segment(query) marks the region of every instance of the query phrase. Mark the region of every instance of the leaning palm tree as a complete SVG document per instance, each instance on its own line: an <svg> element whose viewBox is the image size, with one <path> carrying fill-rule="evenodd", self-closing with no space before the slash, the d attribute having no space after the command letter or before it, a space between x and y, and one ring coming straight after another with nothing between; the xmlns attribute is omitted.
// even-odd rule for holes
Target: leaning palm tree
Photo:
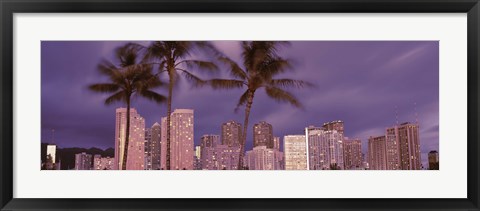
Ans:
<svg viewBox="0 0 480 211"><path fill-rule="evenodd" d="M302 104L297 100L295 96L283 88L299 88L313 86L309 83L304 81L285 78L278 79L274 77L288 70L292 70L292 66L290 61L281 57L277 53L278 49L283 45L287 45L289 42L261 41L244 41L242 44L242 55L243 65L238 64L234 61L226 56L220 54L219 60L226 64L229 68L231 75L234 79L212 79L207 82L215 89L226 89L247 88L241 96L235 109L236 112L241 106L245 106L245 117L244 119L239 160L237 169L243 168L243 158L246 141L247 130L254 97L257 90L264 88L268 96L278 102L286 102L296 107L302 108Z"/></svg>
<svg viewBox="0 0 480 211"><path fill-rule="evenodd" d="M99 71L104 75L108 76L110 81L106 83L93 84L89 86L89 89L95 92L106 93L114 93L105 100L105 104L108 105L115 102L123 102L127 105L126 119L125 140L123 148L123 157L121 169L126 171L130 133L130 110L132 98L135 95L141 96L158 103L165 102L166 97L152 90L162 85L161 81L152 73L152 66L138 63L141 59L139 54L140 48L130 45L126 45L116 49L116 57L119 61L119 64L117 65L105 60L100 63L98 67Z"/></svg>

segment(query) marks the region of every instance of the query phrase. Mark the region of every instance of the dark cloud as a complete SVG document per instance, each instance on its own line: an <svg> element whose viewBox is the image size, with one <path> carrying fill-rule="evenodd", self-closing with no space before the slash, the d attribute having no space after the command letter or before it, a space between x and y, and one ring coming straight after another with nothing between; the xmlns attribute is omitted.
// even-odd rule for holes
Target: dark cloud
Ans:
<svg viewBox="0 0 480 211"><path fill-rule="evenodd" d="M303 133L304 127L310 125L320 125L325 122L339 119L345 122L346 136L360 138L366 148L368 136L381 134L396 122L419 121L421 129L422 153L438 149L439 64L438 42L432 41L294 41L291 46L283 49L281 54L295 61L295 72L286 73L280 77L306 80L316 85L313 89L291 90L304 105L304 110L297 109L287 104L280 104L268 98L262 89L255 97L250 120L247 150L251 145L252 135L251 130L254 123L264 120L273 124L275 136ZM102 103L106 95L92 93L85 88L90 84L105 81L95 68L102 58L113 59L113 49L127 42L49 42L42 42L42 142L51 140L51 127L56 129L55 141L62 147L75 146L108 148L114 145L115 108L122 104L106 106ZM219 91L208 88L194 88L183 79L175 91L173 108L191 108L195 110L195 141L197 145L202 134L220 134L220 124L231 119L243 123L243 108L237 114L233 111L243 90ZM142 116L146 117L146 125L151 126L166 114L166 106L157 104L136 98L134 105ZM240 46L237 42L220 41L213 44L237 61L240 60ZM204 78L215 77L229 77L223 70L214 75L197 73ZM200 58L205 57L197 54L191 56ZM157 90L163 94L167 90ZM423 156L424 163L427 156Z"/></svg>

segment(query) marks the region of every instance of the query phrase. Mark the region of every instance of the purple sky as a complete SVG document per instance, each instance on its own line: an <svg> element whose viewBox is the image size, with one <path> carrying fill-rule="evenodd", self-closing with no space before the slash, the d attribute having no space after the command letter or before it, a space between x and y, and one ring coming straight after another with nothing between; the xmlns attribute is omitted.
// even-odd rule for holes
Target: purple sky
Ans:
<svg viewBox="0 0 480 211"><path fill-rule="evenodd" d="M287 104L279 104L267 97L263 90L256 94L252 110L247 141L247 150L251 148L253 124L265 120L273 125L274 135L282 137L288 134L303 134L305 126L312 125L320 126L325 122L342 119L345 123L345 136L353 138L361 138L366 153L368 136L384 135L385 128L395 124L397 109L399 122L415 121L417 112L420 129L422 160L426 162L426 154L431 150L438 150L439 120L439 50L437 41L292 41L290 47L283 48L280 54L295 61L295 72L282 74L279 78L287 77L306 80L317 85L313 89L291 90L304 105L304 110L297 109ZM104 99L108 96L88 91L87 86L93 83L106 82L107 78L101 76L96 68L102 58L113 60L113 49L127 42L97 41L43 41L41 51L41 68L42 142L51 142L51 129L55 129L55 143L62 147L96 147L105 149L114 146L115 109L123 104L104 106ZM231 90L213 91L209 88L195 89L183 80L174 92L173 108L190 108L195 110L195 145L199 144L200 137L204 134L220 134L222 123L232 119L243 124L243 109L237 113L233 111L242 90ZM166 115L166 104L160 105L139 98L134 100L133 105L146 120L146 126L149 127ZM214 41L214 45L238 62L241 54L239 42L230 41ZM203 78L216 77L228 77L224 70L212 76L200 74ZM166 90L157 90L165 95Z"/></svg>

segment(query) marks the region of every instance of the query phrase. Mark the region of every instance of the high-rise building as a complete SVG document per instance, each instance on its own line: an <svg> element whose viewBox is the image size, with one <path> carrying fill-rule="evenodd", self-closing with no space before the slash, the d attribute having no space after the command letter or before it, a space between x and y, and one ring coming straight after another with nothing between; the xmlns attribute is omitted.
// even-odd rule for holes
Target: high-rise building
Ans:
<svg viewBox="0 0 480 211"><path fill-rule="evenodd" d="M127 150L128 150L126 166L126 170L144 170L145 168L144 161L145 163L145 122L144 118L140 116L134 108L130 108L130 133L129 142ZM116 111L115 140L115 169L122 169L123 162L125 150L125 141L126 122L127 108L117 108Z"/></svg>
<svg viewBox="0 0 480 211"><path fill-rule="evenodd" d="M145 157L144 156L145 163L144 161L145 170L152 170L151 150L150 146L151 144L151 128L145 128L145 145L144 143Z"/></svg>
<svg viewBox="0 0 480 211"><path fill-rule="evenodd" d="M356 139L352 139L344 138L343 146L344 152L344 159L345 169L349 170L353 170L364 169L363 163L362 152L362 144L360 140Z"/></svg>
<svg viewBox="0 0 480 211"><path fill-rule="evenodd" d="M202 169L209 170L236 170L238 165L238 161L240 152L240 146L233 144L232 146L221 144L220 140L220 136L216 135L203 135L201 139L200 153L200 157Z"/></svg>
<svg viewBox="0 0 480 211"><path fill-rule="evenodd" d="M324 127L318 127L310 126L305 129L308 148L307 148L309 168L311 170L319 170L340 169L344 169L343 150L343 135L335 130L325 130Z"/></svg>
<svg viewBox="0 0 480 211"><path fill-rule="evenodd" d="M280 137L274 137L273 140L273 149L280 150Z"/></svg>
<svg viewBox="0 0 480 211"><path fill-rule="evenodd" d="M161 154L160 152L161 158L161 170L166 170L166 165L167 147L167 119L166 117L162 117L161 120Z"/></svg>
<svg viewBox="0 0 480 211"><path fill-rule="evenodd" d="M428 154L429 170L439 170L439 153L436 151L430 151Z"/></svg>
<svg viewBox="0 0 480 211"><path fill-rule="evenodd" d="M408 123L403 123L398 126L398 134L400 165L400 169L405 170L421 170L421 155L420 151L419 128L419 124Z"/></svg>
<svg viewBox="0 0 480 211"><path fill-rule="evenodd" d="M84 152L83 152L75 155L75 170L91 170L92 168L92 155L88 154L87 154Z"/></svg>
<svg viewBox="0 0 480 211"><path fill-rule="evenodd" d="M323 128L327 131L331 131L333 130L338 131L343 137L344 135L344 122L340 120L338 120L329 122L323 124Z"/></svg>
<svg viewBox="0 0 480 211"><path fill-rule="evenodd" d="M232 120L222 124L221 144L224 145L232 146L236 145L240 145L242 133L242 128L241 124Z"/></svg>
<svg viewBox="0 0 480 211"><path fill-rule="evenodd" d="M387 170L398 170L400 169L400 165L399 144L399 133L398 128L399 127L396 126L389 128L386 129L386 160Z"/></svg>
<svg viewBox="0 0 480 211"><path fill-rule="evenodd" d="M201 157L201 146L195 146L195 156L200 159Z"/></svg>
<svg viewBox="0 0 480 211"><path fill-rule="evenodd" d="M202 148L211 147L216 147L216 146L221 144L220 140L220 136L219 135L215 135L209 134L211 135L203 135L201 138L201 143L200 147Z"/></svg>
<svg viewBox="0 0 480 211"><path fill-rule="evenodd" d="M150 148L151 169L156 170L160 170L161 168L161 125L158 123L156 121L150 129L151 133L151 139L149 148Z"/></svg>
<svg viewBox="0 0 480 211"><path fill-rule="evenodd" d="M254 147L261 146L265 146L268 148L272 148L274 147L273 140L273 130L272 125L264 121L262 121L254 125L253 129L253 133Z"/></svg>
<svg viewBox="0 0 480 211"><path fill-rule="evenodd" d="M280 170L278 166L278 163L281 158L282 157L276 157L280 154L276 154L277 150L272 149L265 146L256 146L258 147L254 147L251 151L247 151L246 156L246 160L245 164L246 164L249 170Z"/></svg>
<svg viewBox="0 0 480 211"><path fill-rule="evenodd" d="M218 157L215 146L220 145L220 136L218 135L203 135L201 138L200 149L201 147L201 161L202 169L211 170L219 169L218 168L219 164L218 163Z"/></svg>
<svg viewBox="0 0 480 211"><path fill-rule="evenodd" d="M386 162L386 139L385 135L381 135L383 136L371 137L369 138L368 143L368 159L369 169L372 170L385 170L387 169Z"/></svg>
<svg viewBox="0 0 480 211"><path fill-rule="evenodd" d="M93 168L93 170L113 170L114 168L114 162L115 162L113 158L107 157L101 157L101 155L94 155Z"/></svg>
<svg viewBox="0 0 480 211"><path fill-rule="evenodd" d="M50 160L51 158L51 163L54 164L56 163L56 145L50 144L48 145L47 146L47 151L46 156L47 154L47 162L49 158Z"/></svg>
<svg viewBox="0 0 480 211"><path fill-rule="evenodd" d="M285 166L285 170L307 170L307 161L306 142L305 135L286 135L288 136L284 136L284 154Z"/></svg>
<svg viewBox="0 0 480 211"><path fill-rule="evenodd" d="M171 115L170 140L170 170L193 170L194 152L194 111L190 109L175 109ZM167 140L166 136L167 130L167 117L162 118L161 131L161 152L161 169L166 169L166 162L167 146L166 142Z"/></svg>
<svg viewBox="0 0 480 211"><path fill-rule="evenodd" d="M216 157L217 159L217 169L222 170L237 170L238 164L239 163L240 147L239 145L234 145L230 146L226 145L218 145L214 148L216 149L215 151L217 155Z"/></svg>

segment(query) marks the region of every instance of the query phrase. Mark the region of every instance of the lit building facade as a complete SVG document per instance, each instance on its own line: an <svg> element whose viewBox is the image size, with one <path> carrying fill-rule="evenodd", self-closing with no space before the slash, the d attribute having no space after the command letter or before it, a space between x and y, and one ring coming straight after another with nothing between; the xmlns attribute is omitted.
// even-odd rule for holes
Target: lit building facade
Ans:
<svg viewBox="0 0 480 211"><path fill-rule="evenodd" d="M334 130L338 132L343 136L344 136L344 122L340 120L338 120L329 122L323 124L323 128L327 131L332 131Z"/></svg>
<svg viewBox="0 0 480 211"><path fill-rule="evenodd" d="M346 170L353 170L364 169L363 161L362 156L362 143L360 140L356 139L351 139L345 138L343 143L344 155L344 165Z"/></svg>
<svg viewBox="0 0 480 211"><path fill-rule="evenodd" d="M145 170L145 122L144 118L140 116L134 108L130 108L130 135L128 147L127 161L126 170ZM125 137L127 108L117 108L116 111L115 140L115 169L122 169L124 155L125 149Z"/></svg>
<svg viewBox="0 0 480 211"><path fill-rule="evenodd" d="M92 168L92 155L88 154L87 154L84 152L75 155L75 170L91 170Z"/></svg>
<svg viewBox="0 0 480 211"><path fill-rule="evenodd" d="M171 120L170 147L170 166L171 170L193 170L194 152L194 111L190 109L175 109L171 115ZM162 118L161 131L161 169L166 169L166 163L167 145L166 143L167 139L166 135L167 131L167 117Z"/></svg>
<svg viewBox="0 0 480 211"><path fill-rule="evenodd" d="M419 128L418 124L409 123L403 123L398 126L398 135L400 162L400 169L405 170L421 170L421 160L420 145L419 132Z"/></svg>
<svg viewBox="0 0 480 211"><path fill-rule="evenodd" d="M372 170L385 170L387 169L386 160L386 138L384 134L383 136L371 137L369 138L368 143L368 159L369 169Z"/></svg>
<svg viewBox="0 0 480 211"><path fill-rule="evenodd" d="M94 156L93 165L93 170L113 170L114 168L114 162L115 164L114 158L106 157L101 157L100 155L96 155Z"/></svg>
<svg viewBox="0 0 480 211"><path fill-rule="evenodd" d="M278 168L278 161L282 158L277 158L278 154L275 153L276 150L268 148L265 146L256 146L258 147L254 147L251 151L247 151L246 156L246 163L249 170L281 170L276 168Z"/></svg>
<svg viewBox="0 0 480 211"><path fill-rule="evenodd" d="M51 163L54 164L56 163L56 145L49 144L48 146L47 144L47 153L46 151L47 159L47 163L49 158L51 159Z"/></svg>
<svg viewBox="0 0 480 211"><path fill-rule="evenodd" d="M386 160L387 170L397 170L401 169L400 166L399 144L399 133L398 128L399 127L396 126L389 128L386 129Z"/></svg>
<svg viewBox="0 0 480 211"><path fill-rule="evenodd" d="M272 125L264 121L261 121L253 126L253 135L254 147L261 146L265 146L268 148L273 148L273 129Z"/></svg>
<svg viewBox="0 0 480 211"><path fill-rule="evenodd" d="M280 137L274 137L273 140L273 149L275 149L279 151L280 149Z"/></svg>
<svg viewBox="0 0 480 211"><path fill-rule="evenodd" d="M309 169L314 170L344 169L343 141L343 135L339 132L335 130L327 130L323 127L318 127L310 126L305 129L306 135L307 149Z"/></svg>
<svg viewBox="0 0 480 211"><path fill-rule="evenodd" d="M150 132L151 138L149 147L150 151L151 169L154 170L160 170L161 168L161 125L157 122L153 124L154 125L150 128L151 134Z"/></svg>
<svg viewBox="0 0 480 211"><path fill-rule="evenodd" d="M284 154L285 166L285 170L307 170L307 159L306 142L305 135L286 135L288 136L284 136Z"/></svg>
<svg viewBox="0 0 480 211"><path fill-rule="evenodd" d="M145 136L144 151L145 149L144 166L145 170L152 170L151 152L150 146L151 142L151 128L145 128Z"/></svg>
<svg viewBox="0 0 480 211"><path fill-rule="evenodd" d="M222 132L221 137L221 143L224 145L232 146L236 146L240 145L241 142L242 128L241 124L236 122L232 120L222 124L222 129L221 127Z"/></svg>
<svg viewBox="0 0 480 211"><path fill-rule="evenodd" d="M220 136L216 135L204 135L201 139L200 154L201 168L205 170L236 170L238 165L238 161L240 152L240 146L235 144L231 146L221 144Z"/></svg>

